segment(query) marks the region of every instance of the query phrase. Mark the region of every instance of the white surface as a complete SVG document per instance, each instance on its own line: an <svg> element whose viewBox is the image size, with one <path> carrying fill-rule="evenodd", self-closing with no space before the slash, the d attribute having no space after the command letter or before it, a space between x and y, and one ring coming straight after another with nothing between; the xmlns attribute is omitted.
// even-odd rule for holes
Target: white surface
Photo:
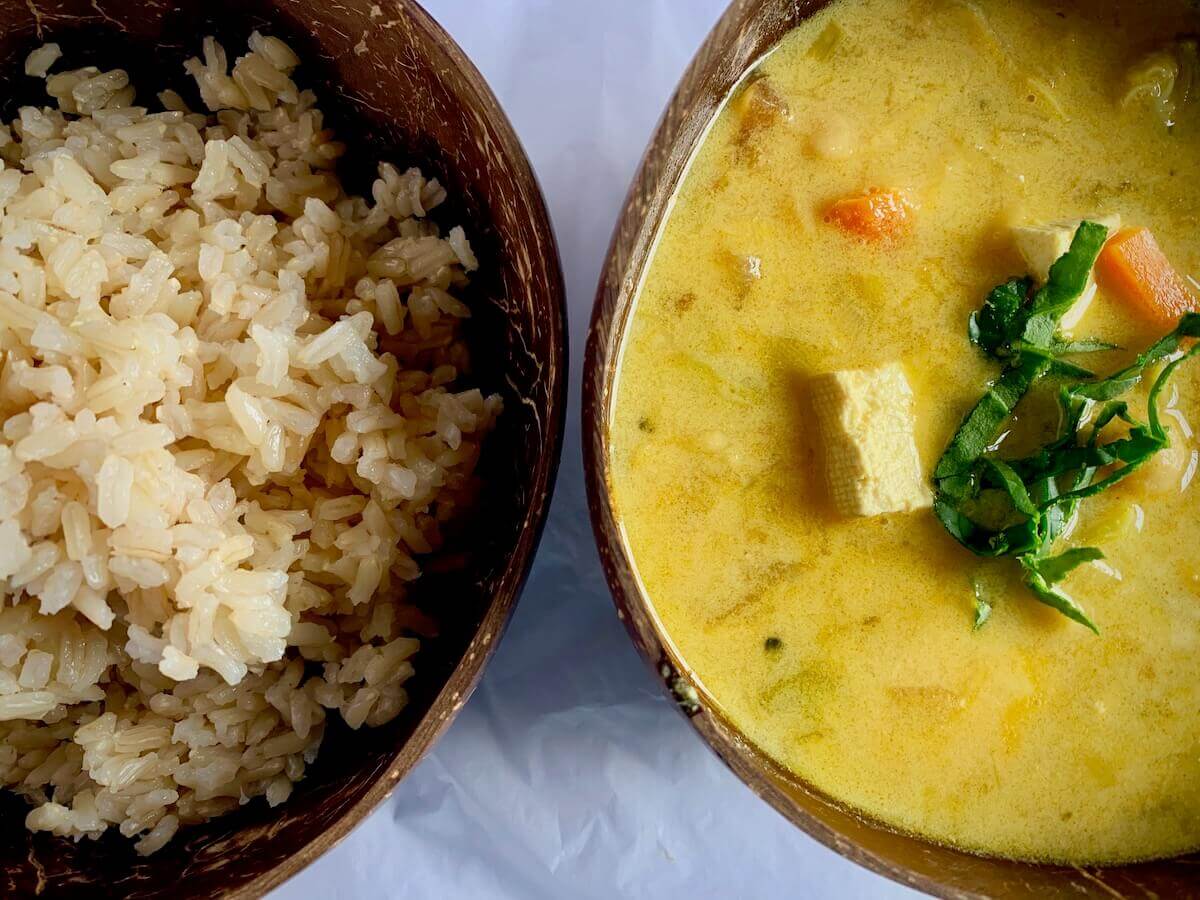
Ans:
<svg viewBox="0 0 1200 900"><path fill-rule="evenodd" d="M725 6L725 0L424 0L483 73L514 123L545 189L562 251L570 310L571 398L563 460L549 525L517 613L477 692L442 740L385 804L336 848L276 892L271 900L320 897L491 898L754 898L763 897L884 898L917 896L853 865L800 833L731 775L665 700L616 618L597 560L586 510L579 437L579 390L583 343L599 271L616 216L644 147L684 67Z"/></svg>

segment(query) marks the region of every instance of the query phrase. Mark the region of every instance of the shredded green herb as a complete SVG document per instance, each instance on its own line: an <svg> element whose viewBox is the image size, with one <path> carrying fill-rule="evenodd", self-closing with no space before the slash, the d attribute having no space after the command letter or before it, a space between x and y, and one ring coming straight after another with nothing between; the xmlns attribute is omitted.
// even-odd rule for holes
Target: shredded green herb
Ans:
<svg viewBox="0 0 1200 900"><path fill-rule="evenodd" d="M983 626L991 616L992 610L992 604L985 598L982 586L976 578L972 581L972 585L975 603L975 614L974 618L973 629L977 630Z"/></svg>
<svg viewBox="0 0 1200 900"><path fill-rule="evenodd" d="M1104 557L1097 547L1071 548L1055 555L1052 551L1083 500L1100 493L1132 474L1171 443L1158 411L1159 396L1178 367L1200 350L1200 344L1186 348L1185 341L1200 336L1200 314L1185 314L1177 328L1145 351L1129 366L1103 379L1062 357L1117 349L1100 341L1066 342L1059 337L1059 321L1086 290L1095 261L1107 238L1106 227L1085 221L1079 228L1068 251L1051 268L1047 284L1036 291L1030 278L1013 279L995 288L968 323L969 340L1004 367L974 408L967 414L935 469L935 514L954 539L980 557L1013 557L1021 565L1025 583L1036 599L1097 633L1098 629L1081 606L1058 586L1076 567ZM994 446L1017 405L1034 385L1049 377L1059 380L1060 427L1055 438L1025 458L1000 458ZM1149 391L1146 423L1136 419L1121 397L1140 383L1148 366L1167 362ZM1004 500L1003 525L983 524L973 513L984 497ZM992 609L976 587L976 629L986 623ZM1125 436L1102 442L1101 431L1115 419L1127 424Z"/></svg>

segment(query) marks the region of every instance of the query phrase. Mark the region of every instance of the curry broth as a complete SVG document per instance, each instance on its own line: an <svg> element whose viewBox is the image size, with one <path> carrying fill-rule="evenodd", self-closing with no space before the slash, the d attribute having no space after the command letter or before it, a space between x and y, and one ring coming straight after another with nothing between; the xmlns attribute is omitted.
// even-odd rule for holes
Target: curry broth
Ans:
<svg viewBox="0 0 1200 900"><path fill-rule="evenodd" d="M1172 855L1200 848L1200 533L1191 478L1199 455L1188 422L1200 422L1200 362L1181 370L1172 390L1173 448L1132 479L1083 505L1072 543L1095 542L1109 559L1078 570L1065 584L1102 629L1099 638L1036 602L1020 583L1012 560L983 563L955 544L930 512L841 520L827 504L805 381L817 373L902 361L916 397L917 443L926 473L997 368L966 341L966 320L994 284L1025 271L1007 232L1011 225L1108 211L1150 228L1181 273L1200 276L1200 246L1193 240L1200 209L1200 120L1186 110L1170 131L1140 106L1122 107L1119 87L1131 62L1157 43L1197 28L1195 7L1182 3L1053 4L1036 0L975 4L935 0L844 0L788 36L756 70L789 115L750 115L736 91L694 159L659 238L624 340L611 422L613 500L640 579L668 635L712 702L781 765L839 802L895 827L973 851L1026 859L1109 863ZM918 206L913 234L889 247L856 243L821 220L827 202L874 185L905 188ZM1157 337L1102 294L1076 332L1139 350ZM988 586L996 609L983 629L972 631L972 578ZM1132 354L1116 352L1088 359L1103 373L1117 368Z"/></svg>

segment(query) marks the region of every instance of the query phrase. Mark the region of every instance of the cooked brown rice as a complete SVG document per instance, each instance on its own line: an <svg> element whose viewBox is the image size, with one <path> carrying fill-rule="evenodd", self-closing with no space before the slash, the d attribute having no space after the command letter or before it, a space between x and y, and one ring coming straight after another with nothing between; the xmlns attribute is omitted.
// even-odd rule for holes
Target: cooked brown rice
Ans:
<svg viewBox="0 0 1200 900"><path fill-rule="evenodd" d="M455 386L466 361L458 325L470 312L454 295L477 264L461 227L442 235L426 214L447 197L438 182L382 164L370 200L346 195L333 169L343 149L325 128L313 95L291 81L298 59L282 41L255 33L233 68L213 38L187 66L210 113L191 112L175 92L160 93L161 113L138 107L126 72L84 68L47 75L62 54L51 43L28 56L26 73L43 78L58 108L25 107L0 133L0 636L0 783L32 802L27 827L79 839L115 826L146 855L166 844L178 827L224 813L257 796L281 804L317 754L329 709L354 728L388 722L404 707L417 639L406 635L405 585L420 575L416 558L439 546L441 526L471 500L481 440L500 410L500 398Z"/></svg>

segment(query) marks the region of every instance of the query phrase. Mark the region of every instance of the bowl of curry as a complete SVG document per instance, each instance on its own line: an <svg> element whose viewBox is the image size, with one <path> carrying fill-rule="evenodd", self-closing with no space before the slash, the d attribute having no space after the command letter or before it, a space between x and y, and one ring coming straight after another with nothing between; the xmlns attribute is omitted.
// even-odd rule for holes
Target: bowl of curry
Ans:
<svg viewBox="0 0 1200 900"><path fill-rule="evenodd" d="M1200 14L1193 3L901 0L798 3L764 1L733 4L686 73L638 172L603 271L586 357L583 422L593 524L617 606L634 640L694 726L741 778L796 824L840 852L895 879L940 896L1186 895L1200 888L1200 563L1195 554L1200 364L1192 359L1200 329L1200 251L1192 239L1200 213L1200 109L1195 102Z"/></svg>

